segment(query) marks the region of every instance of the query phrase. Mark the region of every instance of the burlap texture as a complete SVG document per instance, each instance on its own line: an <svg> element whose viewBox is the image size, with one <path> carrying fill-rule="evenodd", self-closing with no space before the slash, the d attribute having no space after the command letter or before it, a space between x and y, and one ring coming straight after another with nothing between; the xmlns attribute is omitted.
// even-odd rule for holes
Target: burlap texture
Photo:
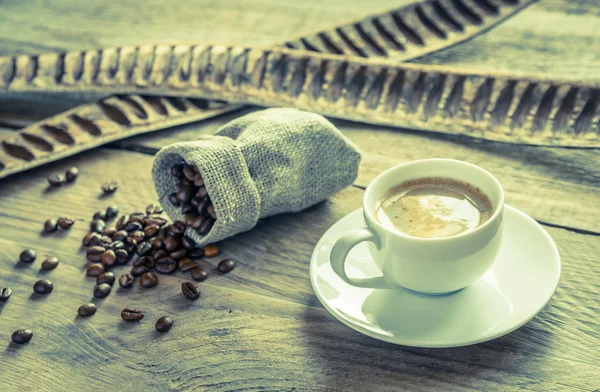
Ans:
<svg viewBox="0 0 600 392"><path fill-rule="evenodd" d="M156 156L152 170L154 181L161 205L172 220L185 220L180 208L171 206L168 199L169 194L177 190L177 181L170 174L171 167L183 160L190 164L195 164L203 178L217 216L215 224L207 235L201 236L191 229L187 229L186 234L202 245L209 244L248 230L255 226L258 219L285 212L296 212L320 202L353 182L357 175L360 158L359 149L328 121L320 115L291 109L270 109L246 115L230 122L218 130L215 136L203 136L195 141L176 143L162 148Z"/></svg>

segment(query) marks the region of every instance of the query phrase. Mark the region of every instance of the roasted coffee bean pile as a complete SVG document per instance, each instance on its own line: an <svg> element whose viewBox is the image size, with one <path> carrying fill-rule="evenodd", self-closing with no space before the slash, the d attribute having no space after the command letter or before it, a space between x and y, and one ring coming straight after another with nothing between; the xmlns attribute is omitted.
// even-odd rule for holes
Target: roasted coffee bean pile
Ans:
<svg viewBox="0 0 600 392"><path fill-rule="evenodd" d="M174 205L181 206L187 223L179 221L170 224L161 215L163 211L159 205L150 204L144 212L136 212L119 216L119 208L115 204L93 214L89 232L82 241L89 264L86 271L86 276L97 278L93 293L95 298L104 298L110 295L112 287L117 279L111 269L117 266L131 263L131 270L118 278L119 286L124 289L130 289L138 277L140 288L151 288L159 285L159 279L155 273L168 274L178 271L189 272L192 280L203 281L208 278L208 272L197 263L203 257L217 257L220 251L218 243L199 248L193 240L184 234L188 226L203 236L209 231L217 218L200 174L194 166L182 164L173 168L172 173L179 181L179 190L171 195L170 200ZM59 229L68 230L74 223L73 219L66 217L48 219L44 224L44 232L53 233ZM59 186L66 181L74 181L78 174L78 168L70 168L65 175L51 175L48 180L53 186ZM198 285L190 281L181 283L181 294L189 300L197 300L200 296ZM127 307L120 313L124 321L141 321L145 315L139 308ZM38 280L33 287L34 292L43 295L50 294L55 286L50 280ZM14 343L23 344L31 340L33 333L25 328L13 332L12 339ZM155 328L158 332L169 332L175 321L165 315L156 321ZM80 317L89 317L95 314L97 309L94 303L80 305L77 312ZM20 263L33 264L36 260L35 250L26 249L19 256ZM41 270L50 271L58 266L60 260L50 255L41 264ZM229 273L236 266L232 260L224 259L218 265L217 270L222 273ZM0 301L7 301L13 292L10 288L0 288ZM113 192L118 188L115 181L104 183L102 190L107 193ZM114 226L106 225L114 219Z"/></svg>
<svg viewBox="0 0 600 392"><path fill-rule="evenodd" d="M171 175L178 180L178 190L169 195L169 200L172 205L176 207L181 207L181 211L185 218L185 222L187 226L193 229L200 235L206 235L212 227L217 217L210 199L202 177L195 166L182 163L172 167L171 171Z"/></svg>
<svg viewBox="0 0 600 392"><path fill-rule="evenodd" d="M89 233L83 238L82 243L86 249L86 258L90 262L85 275L97 278L97 285L94 291L94 297L103 298L109 295L115 280L110 269L116 266L131 263L131 271L119 277L119 285L123 288L131 288L137 277L142 288L151 288L158 285L160 279L153 273L169 274L179 270L185 272L189 271L193 280L202 281L208 277L208 272L197 263L208 251L206 256L215 257L220 253L218 244L208 245L205 249L197 248L195 242L184 234L187 226L179 220L170 225L161 215L163 211L160 206L152 204L143 212L122 215L116 220L119 211L118 206L109 206L105 211L99 211L94 214ZM107 226L106 222L115 219L115 226Z"/></svg>

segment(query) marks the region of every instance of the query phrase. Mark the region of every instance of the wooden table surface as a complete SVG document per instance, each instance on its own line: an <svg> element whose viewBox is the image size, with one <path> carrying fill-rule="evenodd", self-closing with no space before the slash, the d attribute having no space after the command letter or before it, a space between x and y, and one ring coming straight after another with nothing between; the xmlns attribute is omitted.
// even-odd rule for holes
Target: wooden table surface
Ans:
<svg viewBox="0 0 600 392"><path fill-rule="evenodd" d="M0 286L10 286L14 293L0 313L0 391L176 390L239 391L455 391L470 390L597 391L600 386L600 151L511 145L339 121L334 123L362 149L364 156L356 183L307 211L264 219L253 230L222 242L222 256L205 260L206 267L225 257L239 261L231 275L213 276L201 284L202 298L194 303L182 298L179 287L186 274L159 277L161 284L155 289L114 290L107 299L95 300L100 310L91 319L76 318L78 305L91 301L93 281L85 276L85 256L80 244L94 212L116 202L123 212L139 210L157 199L150 173L154 151L165 145L210 133L243 111L213 119L127 140L0 180ZM465 160L489 169L503 184L507 202L540 222L556 242L562 258L562 275L556 294L538 316L518 330L491 342L455 349L422 349L397 346L368 338L342 325L322 307L312 291L308 275L309 257L319 237L335 222L360 206L363 190L378 173L398 163L432 156ZM0 54L33 53L50 50L161 42L237 43L269 45L324 27L403 5L407 1L313 0L286 2L275 0L201 0L125 2L60 0L55 2L6 0L0 2ZM418 61L457 65L484 70L519 70L564 78L600 79L600 7L596 0L544 0L476 39ZM90 99L85 96L31 96L0 97L0 135L12 132L19 126ZM47 190L46 176L74 165L82 171L76 183L57 190ZM45 219L68 214L77 221L70 231L46 236L40 234ZM147 315L139 325L121 322L120 310L130 304L144 309ZM42 299L32 295L32 284L43 276L56 284L52 294ZM13 330L28 327L36 336L22 347L9 342ZM175 318L175 326L167 335L154 332L154 321L165 314ZM36 249L39 261L26 268L16 262L22 248ZM121 188L110 198L100 198L100 184L107 180L117 180ZM44 274L38 267L47 254L56 256L62 261L56 270Z"/></svg>

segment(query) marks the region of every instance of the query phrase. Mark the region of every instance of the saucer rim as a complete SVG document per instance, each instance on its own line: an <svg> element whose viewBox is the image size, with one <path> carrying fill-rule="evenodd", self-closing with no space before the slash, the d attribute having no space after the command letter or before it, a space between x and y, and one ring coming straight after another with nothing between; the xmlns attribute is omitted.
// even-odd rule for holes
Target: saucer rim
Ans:
<svg viewBox="0 0 600 392"><path fill-rule="evenodd" d="M328 304L323 298L319 290L316 289L316 269L312 266L316 264L317 254L319 253L320 243L323 238L334 225L352 215L362 213L362 208L350 212L330 226L327 230L320 238L315 247L311 255L310 266L310 279L313 291L324 308L339 321L348 327L358 332L375 339L398 345L407 347L426 348L449 348L469 346L493 340L511 333L525 325L540 313L553 297L560 281L562 269L560 254L555 242L545 229L536 221L525 213L511 206L505 204L505 210L509 210L524 219L535 228L541 231L549 243L554 254L553 263L557 263L557 272L553 288L548 296L539 307L528 316L515 325L482 338L472 339L465 339L446 344L440 344L439 342L431 343L424 341L406 340L395 338L391 338L385 335L372 332L356 323L345 318L337 311L333 309Z"/></svg>

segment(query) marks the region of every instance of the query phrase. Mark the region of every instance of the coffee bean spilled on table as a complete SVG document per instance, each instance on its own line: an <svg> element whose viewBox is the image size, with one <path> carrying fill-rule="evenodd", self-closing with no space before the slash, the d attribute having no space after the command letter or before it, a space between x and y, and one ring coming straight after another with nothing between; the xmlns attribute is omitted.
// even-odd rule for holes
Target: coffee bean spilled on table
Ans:
<svg viewBox="0 0 600 392"><path fill-rule="evenodd" d="M119 206L111 205L93 215L90 230L81 241L86 251L87 266L86 275L97 279L92 295L98 299L107 298L111 293L116 280L125 293L137 283L146 291L159 285L161 279L155 274L172 274L177 271L188 273L193 280L200 282L209 278L209 272L198 263L204 257L217 257L221 251L218 244L207 245L203 248L198 247L193 239L184 234L188 227L204 237L215 223L217 216L201 176L196 167L183 162L172 167L171 174L178 181L177 190L169 195L169 201L173 206L180 207L185 221L170 222L161 215L163 211L160 205L151 204L146 207L145 211L119 215ZM49 218L44 224L43 233L55 233L58 229L67 230L76 222L69 217ZM67 182L74 182L79 174L79 170L73 167L64 174L53 174L47 179L51 186L58 187ZM181 295L190 301L200 299L200 290L197 284L190 281L181 282ZM141 321L144 316L143 311L135 307L125 307L121 313L121 318L126 321ZM53 291L54 285L50 280L38 280L33 287L35 294L47 295ZM29 341L34 334L29 329L19 329L12 334L13 342L21 344ZM94 303L80 305L77 312L80 317L92 317L98 309ZM174 322L170 317L164 316L156 322L155 329L160 332L166 332L170 330ZM32 265L36 260L36 252L27 248L19 255L19 262ZM215 270L222 274L230 272L236 265L231 259L221 260ZM58 267L58 258L49 255L40 267L48 273ZM119 187L114 180L101 184L103 193L113 193ZM112 268L130 264L131 270L122 274L117 279ZM3 288L0 292L0 300L7 301L13 291L9 288ZM108 225L113 220L115 225Z"/></svg>

